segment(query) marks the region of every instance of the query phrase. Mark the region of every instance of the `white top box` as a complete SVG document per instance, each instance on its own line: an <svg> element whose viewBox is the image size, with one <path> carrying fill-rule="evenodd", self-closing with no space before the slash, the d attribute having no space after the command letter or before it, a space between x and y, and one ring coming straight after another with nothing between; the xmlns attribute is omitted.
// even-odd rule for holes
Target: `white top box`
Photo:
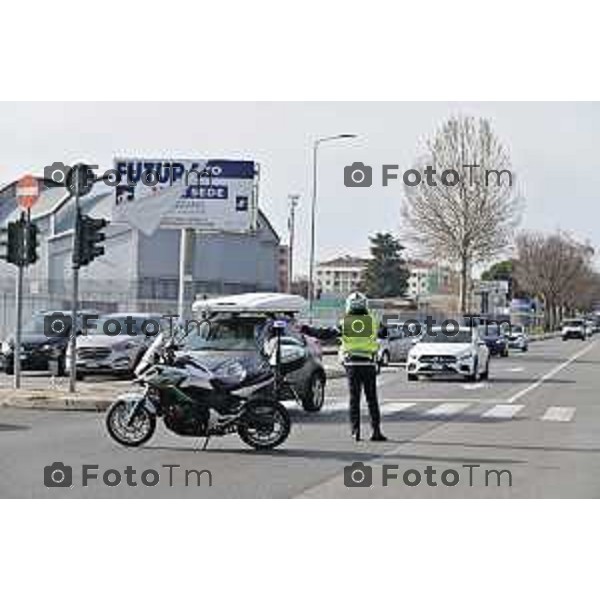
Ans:
<svg viewBox="0 0 600 600"><path fill-rule="evenodd" d="M281 293L246 293L242 294L206 299L196 300L192 306L192 310L196 313L204 311L210 313L222 312L239 313L298 313L305 309L306 301L301 296Z"/></svg>

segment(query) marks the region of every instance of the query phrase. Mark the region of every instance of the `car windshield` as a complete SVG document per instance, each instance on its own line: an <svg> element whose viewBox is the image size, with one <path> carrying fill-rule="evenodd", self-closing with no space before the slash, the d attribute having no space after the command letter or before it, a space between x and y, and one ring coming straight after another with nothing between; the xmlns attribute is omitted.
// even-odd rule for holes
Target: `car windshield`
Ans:
<svg viewBox="0 0 600 600"><path fill-rule="evenodd" d="M578 319L571 319L573 320L568 320L563 323L563 326L581 326L583 323L583 321Z"/></svg>
<svg viewBox="0 0 600 600"><path fill-rule="evenodd" d="M483 325L479 327L479 332L480 336L500 336L500 330L499 326L494 324L488 325Z"/></svg>
<svg viewBox="0 0 600 600"><path fill-rule="evenodd" d="M423 343L471 343L472 339L472 334L471 330L460 330L452 335L452 331L445 334L440 330L434 330L430 333L426 333L418 340Z"/></svg>
<svg viewBox="0 0 600 600"><path fill-rule="evenodd" d="M23 332L29 334L44 334L44 322L45 316L41 314L37 314L32 317L30 321L25 324L23 328ZM59 325L55 326L60 329Z"/></svg>
<svg viewBox="0 0 600 600"><path fill-rule="evenodd" d="M208 350L222 351L241 350L257 350L257 334L258 322L251 320L237 319L230 321L213 321L210 327L202 328L193 328L189 333L184 340L184 348L191 351Z"/></svg>

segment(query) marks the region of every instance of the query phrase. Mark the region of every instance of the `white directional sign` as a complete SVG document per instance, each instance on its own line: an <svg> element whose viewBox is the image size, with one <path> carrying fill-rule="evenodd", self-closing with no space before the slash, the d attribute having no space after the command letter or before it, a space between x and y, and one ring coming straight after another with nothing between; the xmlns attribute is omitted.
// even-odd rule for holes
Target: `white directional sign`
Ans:
<svg viewBox="0 0 600 600"><path fill-rule="evenodd" d="M148 235L160 227L209 231L226 231L243 232L254 228L257 214L256 181L255 163L251 161L201 160L116 159L114 168L119 173L120 181L115 187L115 199L113 207L113 222L127 222Z"/></svg>

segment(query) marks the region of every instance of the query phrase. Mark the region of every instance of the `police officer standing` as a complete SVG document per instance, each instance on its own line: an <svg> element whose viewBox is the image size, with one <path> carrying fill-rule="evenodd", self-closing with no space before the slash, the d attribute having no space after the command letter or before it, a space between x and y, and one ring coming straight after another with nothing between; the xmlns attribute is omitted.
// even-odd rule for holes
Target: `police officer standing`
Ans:
<svg viewBox="0 0 600 600"><path fill-rule="evenodd" d="M346 310L340 328L314 328L307 326L302 327L302 332L317 338L326 339L333 337L341 337L340 355L346 371L349 388L350 400L350 421L352 437L357 441L361 440L360 419L360 402L362 391L364 390L370 416L372 428L371 441L387 441L381 430L381 418L377 395L377 387L376 383L377 371L376 363L378 348L376 320L368 310L366 296L359 292L352 292L346 300Z"/></svg>
<svg viewBox="0 0 600 600"><path fill-rule="evenodd" d="M370 416L372 428L371 441L387 441L381 430L381 418L377 394L376 378L377 374L376 364L378 348L376 320L368 310L366 296L359 292L354 292L346 299L346 313L341 326L341 334L342 345L340 350L348 381L350 397L350 420L352 435L355 440L359 442L361 436L360 427L360 402L362 389L364 391Z"/></svg>

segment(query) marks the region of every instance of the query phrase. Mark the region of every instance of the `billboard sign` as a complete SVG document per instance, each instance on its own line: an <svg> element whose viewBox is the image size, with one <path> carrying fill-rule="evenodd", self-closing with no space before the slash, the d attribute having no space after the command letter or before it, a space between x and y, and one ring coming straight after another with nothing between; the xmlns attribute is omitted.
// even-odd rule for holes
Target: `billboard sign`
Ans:
<svg viewBox="0 0 600 600"><path fill-rule="evenodd" d="M114 168L119 176L119 182L114 187L113 222L125 221L149 235L159 227L208 231L247 232L255 227L257 212L257 172L255 162L249 161L202 159L194 160L138 159L126 158L114 160Z"/></svg>

